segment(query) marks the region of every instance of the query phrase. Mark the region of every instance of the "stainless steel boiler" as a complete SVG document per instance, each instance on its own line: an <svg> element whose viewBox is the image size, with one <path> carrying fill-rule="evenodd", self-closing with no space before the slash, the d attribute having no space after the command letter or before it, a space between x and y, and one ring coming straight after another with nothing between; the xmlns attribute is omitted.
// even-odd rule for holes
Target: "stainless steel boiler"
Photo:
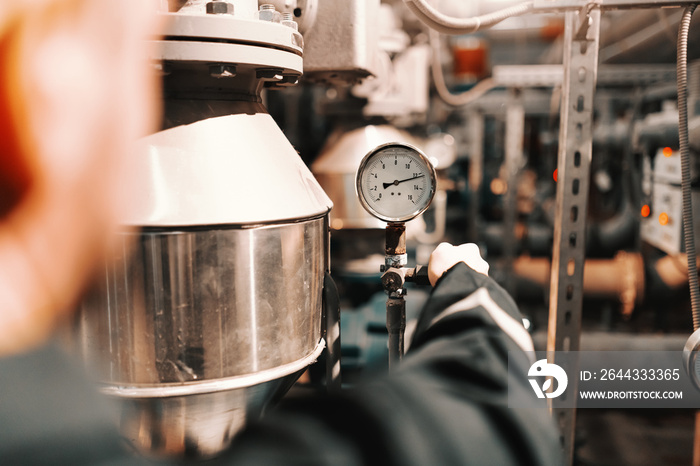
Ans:
<svg viewBox="0 0 700 466"><path fill-rule="evenodd" d="M328 252L328 215L332 204L261 103L262 86L277 87L295 84L302 71L302 39L288 16L281 19L269 6L257 13L257 1L237 0L224 9L219 1L211 15L204 2L188 2L187 13L169 13L169 32L155 61L164 77L164 130L144 138L147 149L130 181L140 200L123 223L140 227L139 233L122 233L122 260L110 268L83 300L73 340L81 354L97 370L105 391L121 400L121 425L122 433L146 454L207 457L221 452L249 419L259 416L270 402L281 395L322 352L322 291Z"/></svg>

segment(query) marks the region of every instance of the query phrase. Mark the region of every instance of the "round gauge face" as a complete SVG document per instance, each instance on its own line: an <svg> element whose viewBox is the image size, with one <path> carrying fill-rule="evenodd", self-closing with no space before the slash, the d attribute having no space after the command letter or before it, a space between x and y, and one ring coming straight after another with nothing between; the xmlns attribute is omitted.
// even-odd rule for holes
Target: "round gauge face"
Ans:
<svg viewBox="0 0 700 466"><path fill-rule="evenodd" d="M361 163L356 176L357 193L362 205L370 214L386 222L402 222L410 220L425 211L431 203L435 191L436 183L435 169L427 158L417 149L404 143L390 143L378 147L365 156Z"/></svg>
<svg viewBox="0 0 700 466"><path fill-rule="evenodd" d="M697 388L700 389L700 330L696 330L689 338L686 343L683 350L683 358L686 371Z"/></svg>

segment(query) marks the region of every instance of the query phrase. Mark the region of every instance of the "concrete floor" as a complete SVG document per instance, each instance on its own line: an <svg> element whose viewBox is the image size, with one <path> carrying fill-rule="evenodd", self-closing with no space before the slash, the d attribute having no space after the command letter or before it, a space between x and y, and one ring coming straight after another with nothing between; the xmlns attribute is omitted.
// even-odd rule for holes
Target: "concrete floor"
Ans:
<svg viewBox="0 0 700 466"><path fill-rule="evenodd" d="M575 464L581 466L655 466L676 465L691 466L692 460L694 425L694 410L665 410L655 409L619 410L582 409L577 413L577 447Z"/></svg>

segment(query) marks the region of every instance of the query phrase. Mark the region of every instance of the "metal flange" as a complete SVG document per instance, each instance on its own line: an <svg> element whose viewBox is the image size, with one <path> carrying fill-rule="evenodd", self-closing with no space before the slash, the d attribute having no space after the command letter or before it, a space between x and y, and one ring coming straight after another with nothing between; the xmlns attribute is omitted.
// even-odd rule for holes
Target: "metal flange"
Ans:
<svg viewBox="0 0 700 466"><path fill-rule="evenodd" d="M162 40L156 42L160 46L156 55L151 58L155 61L167 61L218 63L224 63L248 65L258 68L281 69L283 75L301 75L303 71L303 61L301 56L296 54L277 49L260 46L212 42Z"/></svg>
<svg viewBox="0 0 700 466"><path fill-rule="evenodd" d="M169 64L180 63L187 67L198 67L202 64L220 67L234 65L241 77L236 81L262 80L267 87L283 87L295 84L303 72L303 38L293 27L275 22L258 19L243 19L230 15L197 15L176 13L163 15L168 24L164 38L154 40L158 46L151 58L154 62ZM234 73L219 74L214 77L233 77Z"/></svg>
<svg viewBox="0 0 700 466"><path fill-rule="evenodd" d="M233 16L217 15L189 15L173 13L164 15L167 22L166 38L170 41L176 42L180 40L205 42L215 40L221 43L245 44L285 50L301 56L303 51L303 38L299 32L292 28L282 24L268 21L241 19Z"/></svg>

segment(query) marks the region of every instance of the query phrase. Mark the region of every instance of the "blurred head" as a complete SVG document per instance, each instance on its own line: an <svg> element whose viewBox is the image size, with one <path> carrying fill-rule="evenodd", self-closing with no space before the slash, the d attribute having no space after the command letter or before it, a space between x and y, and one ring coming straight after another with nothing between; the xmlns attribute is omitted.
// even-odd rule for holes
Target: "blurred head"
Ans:
<svg viewBox="0 0 700 466"><path fill-rule="evenodd" d="M148 51L144 37L159 32L154 15L148 11L151 3L135 0L108 2L101 0L24 0L20 2L3 1L0 5L0 355L15 353L42 343L61 319L72 309L90 277L107 256L120 213L130 203L128 174L130 162L137 154L135 139L152 131L157 113L156 84L148 68Z"/></svg>

